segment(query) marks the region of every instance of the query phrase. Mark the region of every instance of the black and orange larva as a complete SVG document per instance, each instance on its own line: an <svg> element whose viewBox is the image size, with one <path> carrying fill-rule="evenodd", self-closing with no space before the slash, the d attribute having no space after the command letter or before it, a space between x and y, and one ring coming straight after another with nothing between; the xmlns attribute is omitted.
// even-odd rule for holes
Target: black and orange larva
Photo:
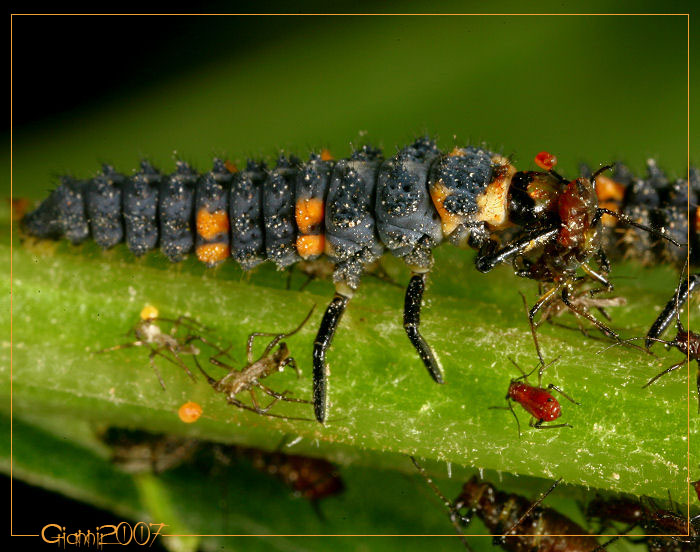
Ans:
<svg viewBox="0 0 700 552"><path fill-rule="evenodd" d="M90 236L105 249L123 240L134 254L141 255L158 244L171 261L179 261L193 249L198 259L211 267L232 256L247 270L268 259L282 269L298 261L326 255L335 263L336 292L322 320L313 351L314 407L317 420L325 421L327 408L327 366L324 358L341 318L365 268L387 250L404 259L413 272L405 296L403 324L409 339L435 382L443 383L441 364L419 332L421 302L427 278L433 264L432 249L444 241L478 250L476 268L485 273L503 262L512 262L518 275L551 284L551 288L530 311L530 319L560 292L563 303L578 315L586 317L614 338L618 336L570 300L580 267L589 277L610 287L606 277L608 262L602 247L601 217L607 214L659 236L657 232L620 213L599 207L594 185L602 172L569 182L554 171L555 158L547 154L538 155L537 162L547 172L517 172L509 159L477 146L456 147L449 153L442 153L431 139L421 138L386 160L379 150L365 145L346 159L332 161L327 154L312 154L307 164L293 157L280 157L274 170L250 161L245 170L240 171L218 159L210 172L198 176L185 162L178 162L176 172L163 177L147 162L129 179L105 165L101 174L85 182L66 177L44 202L22 220L26 233L43 238L66 238L77 244ZM597 272L587 264L597 260Z"/></svg>

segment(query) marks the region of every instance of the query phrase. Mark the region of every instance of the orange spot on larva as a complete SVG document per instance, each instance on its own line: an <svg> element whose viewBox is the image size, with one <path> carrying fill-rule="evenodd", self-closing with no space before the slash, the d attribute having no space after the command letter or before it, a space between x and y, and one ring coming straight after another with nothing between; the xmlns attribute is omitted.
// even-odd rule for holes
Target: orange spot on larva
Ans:
<svg viewBox="0 0 700 552"><path fill-rule="evenodd" d="M325 148L321 150L320 155L322 161L330 161L334 160L334 158L330 151Z"/></svg>
<svg viewBox="0 0 700 552"><path fill-rule="evenodd" d="M543 169L548 171L552 169L556 165L558 161L556 157L548 152L542 151L535 156L535 161L536 165Z"/></svg>
<svg viewBox="0 0 700 552"><path fill-rule="evenodd" d="M139 317L143 320L152 320L158 317L159 313L158 309L152 305L146 305L142 310Z"/></svg>
<svg viewBox="0 0 700 552"><path fill-rule="evenodd" d="M228 160L224 161L224 165L229 172L234 173L238 172L238 168L237 168L236 164Z"/></svg>
<svg viewBox="0 0 700 552"><path fill-rule="evenodd" d="M222 210L217 211L213 213L208 212L206 209L202 208L197 212L196 223L197 234L206 240L210 240L220 234L227 233L229 229L229 221L226 212Z"/></svg>
<svg viewBox="0 0 700 552"><path fill-rule="evenodd" d="M606 201L611 200L620 202L624 199L625 191L625 187L611 178L602 174L601 174L596 177L595 183L596 191L599 201Z"/></svg>
<svg viewBox="0 0 700 552"><path fill-rule="evenodd" d="M13 221L17 221L22 219L27 211L30 204L29 200L25 198L12 198L10 202L11 206L11 217Z"/></svg>
<svg viewBox="0 0 700 552"><path fill-rule="evenodd" d="M211 243L201 245L196 248L196 255L199 260L209 265L213 265L224 260L229 256L230 252L229 246L224 243Z"/></svg>
<svg viewBox="0 0 700 552"><path fill-rule="evenodd" d="M325 235L315 234L313 235L299 235L296 241L296 246L298 254L304 259L314 256L320 255L324 252L325 242Z"/></svg>
<svg viewBox="0 0 700 552"><path fill-rule="evenodd" d="M599 206L615 212L620 212L620 205L624 198L625 192L625 187L606 175L601 174L596 177L595 184L596 192L599 202ZM610 215L604 214L601 220L602 224L607 227L613 227L617 225L617 219Z"/></svg>
<svg viewBox="0 0 700 552"><path fill-rule="evenodd" d="M462 221L462 217L450 213L445 209L444 204L445 199L449 196L449 192L445 187L441 180L434 184L430 189L430 194L434 205L441 219L443 235L449 236Z"/></svg>
<svg viewBox="0 0 700 552"><path fill-rule="evenodd" d="M189 401L180 406L178 411L178 415L181 421L185 423L193 423L199 419L203 411L201 405L191 401Z"/></svg>
<svg viewBox="0 0 700 552"><path fill-rule="evenodd" d="M477 202L478 210L475 219L486 222L491 228L500 229L507 227L511 224L508 220L508 193L512 177L517 172L515 168L508 159L499 155L494 155L491 160L496 166L492 179L483 193L477 196Z"/></svg>
<svg viewBox="0 0 700 552"><path fill-rule="evenodd" d="M318 198L309 198L297 200L295 208L295 217L298 229L303 234L307 234L313 232L323 222L324 214L324 204L322 200Z"/></svg>

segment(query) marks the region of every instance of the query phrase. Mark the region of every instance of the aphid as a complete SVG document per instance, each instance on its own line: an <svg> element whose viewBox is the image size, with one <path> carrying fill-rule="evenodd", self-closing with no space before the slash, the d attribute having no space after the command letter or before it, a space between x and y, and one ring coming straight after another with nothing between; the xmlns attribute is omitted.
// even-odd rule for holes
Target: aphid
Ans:
<svg viewBox="0 0 700 552"><path fill-rule="evenodd" d="M531 386L526 379L541 366L536 366L532 371L526 374L512 358L508 359L521 371L522 375L511 380L506 397L508 407L489 407L493 409L505 409L511 411L516 421L519 436L521 436L520 424L512 405L513 401L518 403L532 416L529 425L536 429L547 429L567 427L574 427L567 423L548 425L542 424L558 419L561 415L561 406L559 402L549 391L553 389L575 404L581 405L566 394L558 387L551 383L545 388L541 387L542 372L549 366L559 359L556 359L546 366L542 366L539 372L538 386Z"/></svg>
<svg viewBox="0 0 700 552"><path fill-rule="evenodd" d="M676 552L695 551L700 549L700 515L688 519L682 514L676 511L661 509L649 498L650 509L639 501L624 499L595 499L586 510L589 517L598 518L605 522L619 522L629 524L622 534L627 533L638 525L648 535L640 539L648 544L648 549L657 552ZM656 534L667 535L669 537L651 536Z"/></svg>
<svg viewBox="0 0 700 552"><path fill-rule="evenodd" d="M310 419L278 415L268 412L279 400L288 402L310 404L310 401L289 397L287 391L279 393L259 381L275 373L283 371L285 367L290 366L300 377L300 372L286 344L282 340L295 334L306 324L314 310L314 305L299 326L290 332L278 334L263 332L252 332L248 337L246 349L246 365L240 369L228 365L213 357L209 359L212 364L226 369L229 372L218 381L205 372L195 357L195 362L200 370L214 390L224 394L228 403L242 409L248 410L262 415L290 420L308 420ZM261 356L255 359L253 355L253 346L255 338L263 336L273 337L264 350ZM256 388L273 398L267 406L261 407L255 392ZM253 406L249 406L237 398L242 392L249 392Z"/></svg>
<svg viewBox="0 0 700 552"><path fill-rule="evenodd" d="M598 519L605 525L615 522L625 523L629 526L622 531L622 535L628 533L635 527L642 524L649 514L648 510L642 503L637 500L623 498L605 499L598 497L588 504L586 510L586 514L589 519Z"/></svg>
<svg viewBox="0 0 700 552"><path fill-rule="evenodd" d="M327 155L313 154L305 164L294 157L280 157L274 170L252 160L241 172L217 159L211 172L198 176L186 163L178 162L176 172L165 177L144 161L140 171L128 178L108 166L91 181L65 179L42 204L24 218L21 225L30 235L47 238L65 237L78 244L90 235L105 249L125 239L134 255L141 255L158 244L171 261L179 261L193 249L198 259L211 267L231 256L247 271L267 259L281 269L325 254L333 261L336 292L324 315L313 348L313 397L316 418L323 423L327 414L327 376L326 354L343 314L367 266L387 251L405 260L412 273L405 295L403 323L407 336L434 381L444 382L441 363L420 333L420 311L427 278L433 264L432 249L444 241L478 250L477 269L486 273L500 263L515 261L518 275L553 285L531 310L531 317L559 292L568 309L587 318L613 338L616 334L570 300L575 271L579 268L610 289L605 270L594 271L588 263L594 257L602 268L607 266L599 241L600 220L606 213L661 237L670 238L621 214L598 207L594 186L600 170L590 179L565 180L552 169L557 159L543 152L537 160L548 172L517 172L508 159L474 145L442 153L432 140L421 138L386 160L379 150L365 145L346 159L334 161ZM514 237L497 248L506 230ZM540 251L534 260L524 258Z"/></svg>
<svg viewBox="0 0 700 552"><path fill-rule="evenodd" d="M100 435L101 440L110 447L112 460L124 470L133 473L145 472L162 473L187 463L210 467L221 466L230 467L242 458L249 460L253 468L276 478L283 482L296 495L316 504L325 498L343 493L345 486L336 466L326 460L263 450L235 445L226 445L190 438L110 427Z"/></svg>
<svg viewBox="0 0 700 552"><path fill-rule="evenodd" d="M102 441L110 447L112 461L125 471L132 473L152 472L158 474L175 468L192 459L200 448L200 441L195 439L151 433L143 430L133 430L113 427L109 427L99 435Z"/></svg>
<svg viewBox="0 0 700 552"><path fill-rule="evenodd" d="M243 456L249 459L255 469L277 478L293 491L295 495L302 497L312 502L316 502L325 498L339 494L344 490L344 484L336 466L325 460L297 455L291 455L278 452L268 452L258 449L234 446L236 447L219 447L219 457L224 459L237 456Z"/></svg>
<svg viewBox="0 0 700 552"><path fill-rule="evenodd" d="M165 385L161 375L155 363L155 358L159 356L182 368L194 382L194 375L183 359L182 355L191 355L195 358L201 351L193 343L198 342L217 350L219 355L227 355L227 352L203 336L191 332L199 332L206 331L206 328L190 317L181 316L176 319L171 319L159 317L157 308L152 305L148 305L141 310L139 322L131 330L136 340L99 351L100 354L126 348L137 347L146 347L150 350L149 359L151 366L156 374L162 388L165 389ZM170 324L170 332L164 332L161 328L160 323ZM177 335L180 328L185 328L188 333L184 336Z"/></svg>
<svg viewBox="0 0 700 552"><path fill-rule="evenodd" d="M475 476L465 483L460 494L454 501L448 501L423 468L411 457L412 461L422 476L448 509L451 520L467 549L471 549L463 534L463 528L467 527L475 515L481 519L491 534L499 536L494 537L494 543L511 552L592 552L603 549L607 544L599 545L595 537L589 535L587 531L570 519L550 508L540 508L540 504L562 480L558 480L534 502L519 495L501 492L488 482L480 482Z"/></svg>
<svg viewBox="0 0 700 552"><path fill-rule="evenodd" d="M669 537L647 537L648 547L651 552L687 552L700 550L700 515L689 518L677 511L660 509L653 504L653 508L641 526L646 533L660 533ZM673 508L673 500L670 504Z"/></svg>
<svg viewBox="0 0 700 552"><path fill-rule="evenodd" d="M596 294L604 289L600 288L592 288L581 286L570 299L572 303L584 310L597 309L606 320L612 320L607 311L609 308L622 306L627 303L626 298L621 296L611 297L600 297ZM536 325L538 327L545 322L564 327L569 327L555 321L556 318L569 311L565 304L559 300L550 303L542 309L540 318ZM578 330L587 337L591 337L587 330L581 322L579 318L576 319Z"/></svg>
<svg viewBox="0 0 700 552"><path fill-rule="evenodd" d="M544 364L537 340L535 327L531 319L529 319L530 328L536 350L541 361L535 368L526 374L515 361L509 357L510 362L521 372L521 376L511 379L506 396L508 407L490 407L490 409L503 409L510 410L516 421L519 437L521 436L519 420L512 406L513 401L518 403L532 416L529 425L536 429L546 429L568 427L573 427L566 423L550 425L542 425L546 422L554 421L561 416L561 406L557 399L548 391L554 389L574 404L580 405L555 385L550 383L546 389L542 387L542 376L545 369L558 361L558 358L546 365ZM538 383L536 387L529 384L527 379L536 369L538 373ZM525 296L521 294L526 312L528 308Z"/></svg>
<svg viewBox="0 0 700 552"><path fill-rule="evenodd" d="M509 208L510 220L523 228L522 236L491 253L477 258L477 269L485 273L503 262L512 261L517 275L552 285L529 310L531 322L539 310L560 294L561 301L575 314L587 319L608 336L620 340L617 334L571 300L579 277L576 275L579 268L592 280L612 291L613 287L607 278L610 265L602 245L601 219L606 214L630 225L680 246L678 242L666 234L634 220L621 213L598 206L596 187L597 178L611 166L603 166L590 177L568 181L551 168L547 173L527 172L516 173L511 183ZM556 157L546 158L543 151L538 162L543 166L554 166ZM599 268L595 271L589 263L595 259ZM532 250L540 251L538 256L531 257Z"/></svg>
<svg viewBox="0 0 700 552"><path fill-rule="evenodd" d="M194 423L200 418L203 411L202 406L195 402L189 401L180 406L178 410L178 416L182 422L187 423Z"/></svg>

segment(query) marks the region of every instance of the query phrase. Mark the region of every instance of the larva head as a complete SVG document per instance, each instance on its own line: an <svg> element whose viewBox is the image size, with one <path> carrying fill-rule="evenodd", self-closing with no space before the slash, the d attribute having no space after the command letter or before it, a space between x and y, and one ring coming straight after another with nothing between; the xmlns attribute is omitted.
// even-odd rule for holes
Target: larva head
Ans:
<svg viewBox="0 0 700 552"><path fill-rule="evenodd" d="M556 219L558 203L564 184L549 172L520 171L513 176L508 193L508 217L511 222L519 226L526 227L542 226Z"/></svg>
<svg viewBox="0 0 700 552"><path fill-rule="evenodd" d="M548 225L555 221L557 214L558 199L566 184L566 180L553 170L557 163L557 158L552 154L542 150L535 158L535 163L548 172L528 171L519 171L513 175L508 192L508 220L512 223L522 227L529 228Z"/></svg>

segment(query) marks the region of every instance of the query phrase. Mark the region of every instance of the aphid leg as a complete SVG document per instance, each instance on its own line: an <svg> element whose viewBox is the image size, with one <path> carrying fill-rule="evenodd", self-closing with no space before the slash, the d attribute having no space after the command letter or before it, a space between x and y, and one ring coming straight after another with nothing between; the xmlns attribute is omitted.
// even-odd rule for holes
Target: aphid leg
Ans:
<svg viewBox="0 0 700 552"><path fill-rule="evenodd" d="M580 406L580 402L576 401L567 394L557 386L553 384L549 383L547 387L548 389L552 389L557 391L564 397L574 404Z"/></svg>
<svg viewBox="0 0 700 552"><path fill-rule="evenodd" d="M136 341L132 342L126 343L107 348L95 352L101 354L127 348L144 346L146 343L142 341Z"/></svg>
<svg viewBox="0 0 700 552"><path fill-rule="evenodd" d="M207 339L199 335L188 335L184 342L185 345L188 345L195 341L198 341L203 344L217 351L213 358L225 356L232 360L236 360L230 355L229 350L231 349L231 345L230 345L224 349Z"/></svg>
<svg viewBox="0 0 700 552"><path fill-rule="evenodd" d="M543 294L528 312L528 317L532 334L538 357L542 366L545 364L539 345L534 324L534 318L539 310L553 299L554 296L561 290L565 283L560 282ZM521 293L526 310L527 310L527 301L524 295Z"/></svg>
<svg viewBox="0 0 700 552"><path fill-rule="evenodd" d="M288 357L280 363L279 370L282 371L284 367L289 366L294 370L296 374L298 379L301 377L301 372L294 358L292 357Z"/></svg>
<svg viewBox="0 0 700 552"><path fill-rule="evenodd" d="M573 428L573 426L567 423L556 424L552 425L543 425L544 420L540 419L534 422L533 423L534 418L531 418L529 423L530 427L537 429L551 429L568 427L569 428Z"/></svg>
<svg viewBox="0 0 700 552"><path fill-rule="evenodd" d="M613 291L614 287L612 283L603 275L598 273L592 269L586 264L582 262L581 267L584 272L594 280L606 287L606 291Z"/></svg>
<svg viewBox="0 0 700 552"><path fill-rule="evenodd" d="M269 342L260 358L266 357L279 342L283 339L291 336L295 334L304 326L311 316L315 308L314 304L302 322L293 330L291 332L285 333L256 332L249 334L246 347L247 359L248 364L253 364L254 360L253 355L253 345L256 337L273 337L273 339Z"/></svg>
<svg viewBox="0 0 700 552"><path fill-rule="evenodd" d="M409 340L416 350L418 354L434 381L440 384L444 383L443 372L439 362L435 356L431 348L420 333L419 329L420 323L420 314L424 290L427 277L427 273L413 273L406 291L405 297L403 319L403 325Z"/></svg>
<svg viewBox="0 0 700 552"><path fill-rule="evenodd" d="M314 343L313 354L313 400L316 419L321 423L325 421L327 410L327 380L328 370L326 362L326 353L331 344L336 330L351 297L351 292L348 288L344 293L336 292L325 312Z"/></svg>
<svg viewBox="0 0 700 552"><path fill-rule="evenodd" d="M258 388L265 393L279 400L290 402L308 404L312 404L312 402L307 400L290 397L285 395L289 392L285 391L281 393L276 392L270 388L259 382L257 384Z"/></svg>
<svg viewBox="0 0 700 552"><path fill-rule="evenodd" d="M543 501L556 487L564 478L560 478L551 485L549 489L542 493L539 498L534 501L517 521L504 533L504 537L508 535L526 519L528 518L534 509L540 505ZM504 540L502 536L501 539Z"/></svg>
<svg viewBox="0 0 700 552"><path fill-rule="evenodd" d="M596 258L600 271L607 275L611 272L611 265L610 261L605 252L601 247L596 254Z"/></svg>
<svg viewBox="0 0 700 552"><path fill-rule="evenodd" d="M163 390L165 391L166 389L163 379L155 363L155 356L160 353L155 349L152 349L149 355L149 362L156 375Z"/></svg>
<svg viewBox="0 0 700 552"><path fill-rule="evenodd" d="M222 356L226 356L227 357L235 362L235 358L231 355L229 351L231 350L232 346L230 343L229 346L224 349L217 347L213 347L219 351L216 354L211 357L217 359Z"/></svg>
<svg viewBox="0 0 700 552"><path fill-rule="evenodd" d="M179 355L177 350L167 345L164 345L158 348L152 348L152 352L156 355L160 356L175 365L183 369L194 382L196 379L189 368ZM166 350L170 352L172 356L172 358L162 352Z"/></svg>
<svg viewBox="0 0 700 552"><path fill-rule="evenodd" d="M249 391L253 405L255 411L260 414L265 414L278 402L279 398L274 396L265 408L261 408L256 396L254 389L250 388Z"/></svg>
<svg viewBox="0 0 700 552"><path fill-rule="evenodd" d="M537 233L533 233L498 250L488 255L478 256L475 260L476 268L481 272L488 272L498 265L506 262L517 256L522 255L534 249L547 243L558 235L559 228L549 228Z"/></svg>
<svg viewBox="0 0 700 552"><path fill-rule="evenodd" d="M642 388L646 388L652 384L657 380L664 375L669 373L687 364L685 360L684 360L669 367L655 376L646 383Z"/></svg>
<svg viewBox="0 0 700 552"><path fill-rule="evenodd" d="M171 319L160 317L155 318L154 320L171 323L172 326L170 334L174 335L181 326L196 332L211 332L212 330L191 317L182 315L175 319Z"/></svg>
<svg viewBox="0 0 700 552"><path fill-rule="evenodd" d="M647 339L645 344L647 348L651 347L655 340L659 338L670 325L673 320L678 314L678 305L687 301L689 294L693 292L700 284L700 273L690 275L688 278L683 280L672 297L661 312L652 325L647 334Z"/></svg>
<svg viewBox="0 0 700 552"><path fill-rule="evenodd" d="M216 390L218 391L217 384L217 380L212 377L207 373L204 370L198 360L196 356L193 356L193 361L194 359L195 364L203 375L208 383Z"/></svg>
<svg viewBox="0 0 700 552"><path fill-rule="evenodd" d="M598 328L603 334L616 340L621 341L620 336L613 330L604 325L588 312L585 310L580 308L570 300L570 283L567 282L562 288L561 297L565 305L573 312L577 315L586 318Z"/></svg>
<svg viewBox="0 0 700 552"><path fill-rule="evenodd" d="M262 412L232 397L228 396L227 398L227 402L239 408L253 412L260 415L264 415L264 416L282 419L287 421L291 420L300 421L316 421L310 418L294 417L274 414L269 412Z"/></svg>
<svg viewBox="0 0 700 552"><path fill-rule="evenodd" d="M466 549L470 551L472 550L465 537L460 524L461 522L465 527L470 523L471 519L460 515L456 504L454 504L446 498L423 467L419 464L413 456L409 456L409 457L419 473L447 509L449 513L450 520Z"/></svg>

